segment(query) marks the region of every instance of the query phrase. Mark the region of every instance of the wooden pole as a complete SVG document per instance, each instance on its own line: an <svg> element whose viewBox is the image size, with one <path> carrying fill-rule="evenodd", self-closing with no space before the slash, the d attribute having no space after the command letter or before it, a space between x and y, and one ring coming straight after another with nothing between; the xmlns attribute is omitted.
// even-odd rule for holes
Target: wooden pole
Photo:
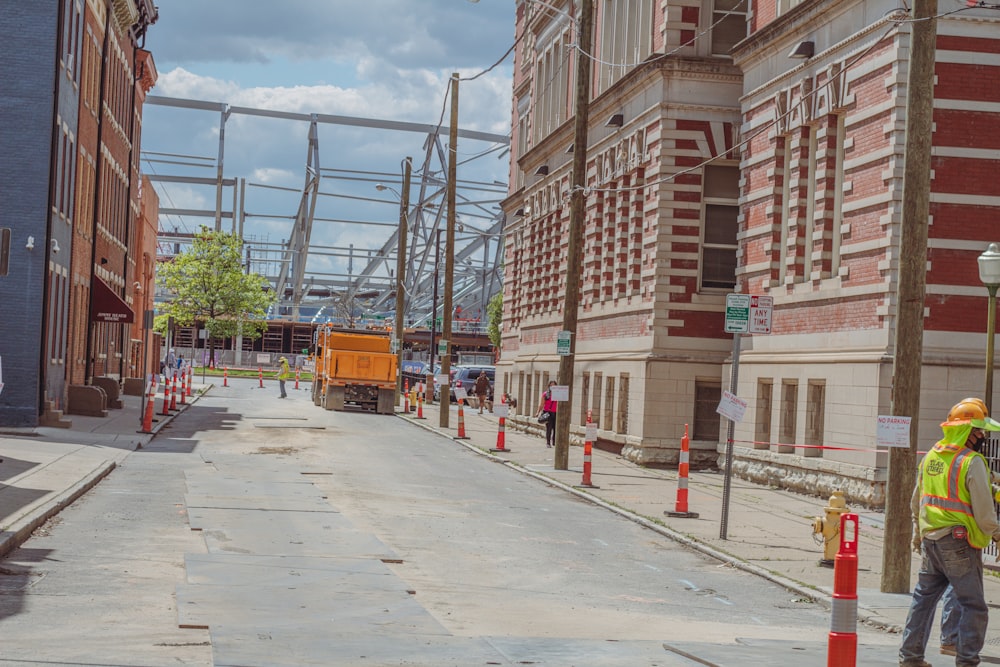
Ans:
<svg viewBox="0 0 1000 667"><path fill-rule="evenodd" d="M912 14L910 55L907 89L905 151L895 334L893 376L892 415L911 417L910 444L908 448L890 447L881 589L885 593L905 593L910 591L911 538L912 526L910 506L916 468L921 383L923 324L925 301L925 275L927 268L927 232L929 205L934 69L936 46L936 24L937 0L915 0Z"/></svg>

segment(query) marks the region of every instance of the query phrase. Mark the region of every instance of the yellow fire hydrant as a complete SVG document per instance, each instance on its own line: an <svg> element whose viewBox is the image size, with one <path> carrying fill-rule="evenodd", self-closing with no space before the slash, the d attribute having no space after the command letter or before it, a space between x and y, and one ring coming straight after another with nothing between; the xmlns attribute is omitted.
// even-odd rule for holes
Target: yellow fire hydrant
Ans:
<svg viewBox="0 0 1000 667"><path fill-rule="evenodd" d="M824 517L815 517L813 521L813 534L822 536L824 550L820 565L830 567L834 565L836 555L840 546L840 520L842 515L850 511L846 504L843 491L836 491L830 496Z"/></svg>

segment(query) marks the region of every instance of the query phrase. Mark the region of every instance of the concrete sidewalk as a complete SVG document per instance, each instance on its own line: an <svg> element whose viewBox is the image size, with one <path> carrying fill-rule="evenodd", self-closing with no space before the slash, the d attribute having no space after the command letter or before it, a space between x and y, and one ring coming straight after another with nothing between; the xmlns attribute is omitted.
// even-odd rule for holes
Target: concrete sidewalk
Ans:
<svg viewBox="0 0 1000 667"><path fill-rule="evenodd" d="M191 396L185 396L186 403L168 415L158 414L162 409L162 394L156 398L152 433L140 433L142 398L134 396L122 396L124 408L108 410L108 417L71 416L72 425L69 429L49 427L21 428L0 427L0 556L7 554L29 538L32 532L95 485L133 451L149 442L157 432L196 401L207 386L192 382Z"/></svg>
<svg viewBox="0 0 1000 667"><path fill-rule="evenodd" d="M827 500L732 479L725 540L721 538L724 476L721 472L692 472L689 476L688 512L697 513L698 518L672 518L664 514L677 508L677 471L643 468L607 451L593 449L591 483L598 488L582 488L583 446L570 446L569 470L554 470L554 449L546 448L541 427L527 433L514 427L507 419L504 434L506 453L491 452L497 445L499 420L474 408L464 408L465 432L469 439L458 441L498 460L634 520L725 563L769 579L802 596L830 606L834 569L819 565L824 550L812 533L812 519L823 514ZM892 632L900 632L905 622L911 595L880 593L884 531L884 513L851 507L859 517L859 566L858 577L859 621ZM448 428L439 428L439 405L423 406L424 421L399 411L399 416L449 437L457 436L457 407L451 406ZM993 623L987 636L983 663L1000 664L1000 624ZM986 592L991 609L1000 606L1000 578L987 571ZM939 651L936 626L928 646L929 660ZM911 591L921 562L914 553L911 564Z"/></svg>
<svg viewBox="0 0 1000 667"><path fill-rule="evenodd" d="M737 479L732 480L726 539L720 539L724 476L717 472L692 472L689 481L689 511L699 514L697 518L670 518L663 513L676 509L677 471L642 468L606 451L593 449L591 483L599 488L581 488L583 447L571 446L569 471L553 469L553 449L547 449L538 428L529 434L508 425L504 435L506 452L490 452L498 443L498 419L490 414L479 415L476 409L464 409L466 439L455 442L626 517L726 563L774 581L800 596L829 605L834 570L819 565L823 547L812 536L812 517L822 515L826 500L753 484ZM140 397L124 396L125 408L111 411L107 418L73 417L73 428L0 429L0 553L4 555L28 538L30 533L97 483L134 450L141 447L185 408L166 417L156 413L153 434L140 433ZM858 590L860 621L895 632L904 624L911 595L879 593L883 545L883 514L852 507L860 518ZM398 417L453 439L457 434L457 408L452 405L449 428L440 428L438 405L423 406L424 420L398 410ZM1000 664L1000 623L993 624L987 636L984 663ZM1000 604L1000 579L991 572L986 577L987 598L992 608ZM195 384L187 403L191 406L210 385ZM936 629L928 647L929 659L938 652ZM915 580L920 558L913 556L910 576ZM157 398L156 406L159 413L163 399Z"/></svg>

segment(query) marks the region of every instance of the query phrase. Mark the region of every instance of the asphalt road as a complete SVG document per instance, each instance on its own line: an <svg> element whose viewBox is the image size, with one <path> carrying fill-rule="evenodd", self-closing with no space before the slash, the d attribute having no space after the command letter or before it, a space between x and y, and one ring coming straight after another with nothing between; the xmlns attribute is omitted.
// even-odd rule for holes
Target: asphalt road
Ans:
<svg viewBox="0 0 1000 667"><path fill-rule="evenodd" d="M397 417L331 412L313 406L308 390L292 391L286 401L251 381L235 381L230 388L216 388L175 419L149 446L131 455L109 477L0 564L0 665L346 665L474 665L643 666L791 664L824 666L830 612L764 580L677 545L665 537ZM894 665L898 637L861 629L858 665Z"/></svg>

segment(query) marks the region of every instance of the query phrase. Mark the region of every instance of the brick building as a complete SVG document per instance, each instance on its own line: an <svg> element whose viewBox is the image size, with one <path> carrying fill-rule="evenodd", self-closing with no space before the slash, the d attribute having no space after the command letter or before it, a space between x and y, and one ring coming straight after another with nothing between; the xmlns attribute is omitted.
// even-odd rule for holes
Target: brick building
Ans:
<svg viewBox="0 0 1000 667"><path fill-rule="evenodd" d="M703 11L702 2L629 2L595 2L584 251L571 423L580 426L590 409L602 444L620 447L626 457L644 463L675 463L685 424L690 424L694 463L715 463L720 421L714 410L721 394L723 369L732 341L723 331L725 295L735 286L739 184L738 134L742 75L726 54L746 33L746 11ZM503 334L498 383L531 413L549 379L557 375L556 337L562 323L572 158L575 63L575 2L552 3L559 13L532 2L517 2L511 194L503 204L509 219L506 242ZM699 36L714 21L719 22L716 32ZM707 169L698 165L715 157Z"/></svg>
<svg viewBox="0 0 1000 667"><path fill-rule="evenodd" d="M744 73L743 214L739 279L743 291L775 297L774 335L750 339L742 350L739 395L751 401L753 414L737 427L738 468L746 477L820 486L821 491L843 486L853 497L877 505L883 501L887 453L875 447L877 415L890 413L896 322L910 26L908 14L891 1L803 1L792 7L762 0L754 3L751 37L732 54ZM995 171L1000 143L990 128L1000 115L997 90L1000 83L1000 12L983 9L959 11L944 6L937 25L930 202L919 433L922 450L935 443L948 408L966 395L983 395L987 292L979 281L976 257L1000 237L998 185L988 175ZM788 58L795 49L807 57Z"/></svg>
<svg viewBox="0 0 1000 667"><path fill-rule="evenodd" d="M9 241L0 258L0 300L4 305L4 316L0 321L0 354L5 386L0 395L0 425L26 426L61 422L61 413L74 410L71 386L91 386L95 377L108 375L114 382L126 376L127 327L92 325L93 314L127 320L132 316L132 268L138 206L138 147L142 97L156 79L150 55L138 47L157 14L150 0L60 0L56 2L10 2L0 5L0 100L8 130L0 138L5 159L0 168L5 186L0 193L0 228Z"/></svg>
<svg viewBox="0 0 1000 667"><path fill-rule="evenodd" d="M715 461L726 435L715 409L729 385L732 337L724 332L725 294L736 291L774 297L773 334L742 337L738 394L750 405L735 434L736 471L746 477L824 494L842 487L854 501L877 505L883 502L886 456L875 448L876 416L890 412L909 37L907 17L889 0L668 0L664 2L595 0L583 269L571 421L578 430L590 408L602 443L617 445L628 458L645 463L674 463L685 423L691 425L693 463ZM934 443L945 408L982 387L986 292L977 279L976 257L997 234L995 184L982 177L995 166L997 141L990 133L1000 82L998 12L974 9L939 18L934 146L920 429L922 447ZM555 339L562 323L571 164L576 2L517 2L511 185L506 243L503 346L498 381L531 412L558 367Z"/></svg>

